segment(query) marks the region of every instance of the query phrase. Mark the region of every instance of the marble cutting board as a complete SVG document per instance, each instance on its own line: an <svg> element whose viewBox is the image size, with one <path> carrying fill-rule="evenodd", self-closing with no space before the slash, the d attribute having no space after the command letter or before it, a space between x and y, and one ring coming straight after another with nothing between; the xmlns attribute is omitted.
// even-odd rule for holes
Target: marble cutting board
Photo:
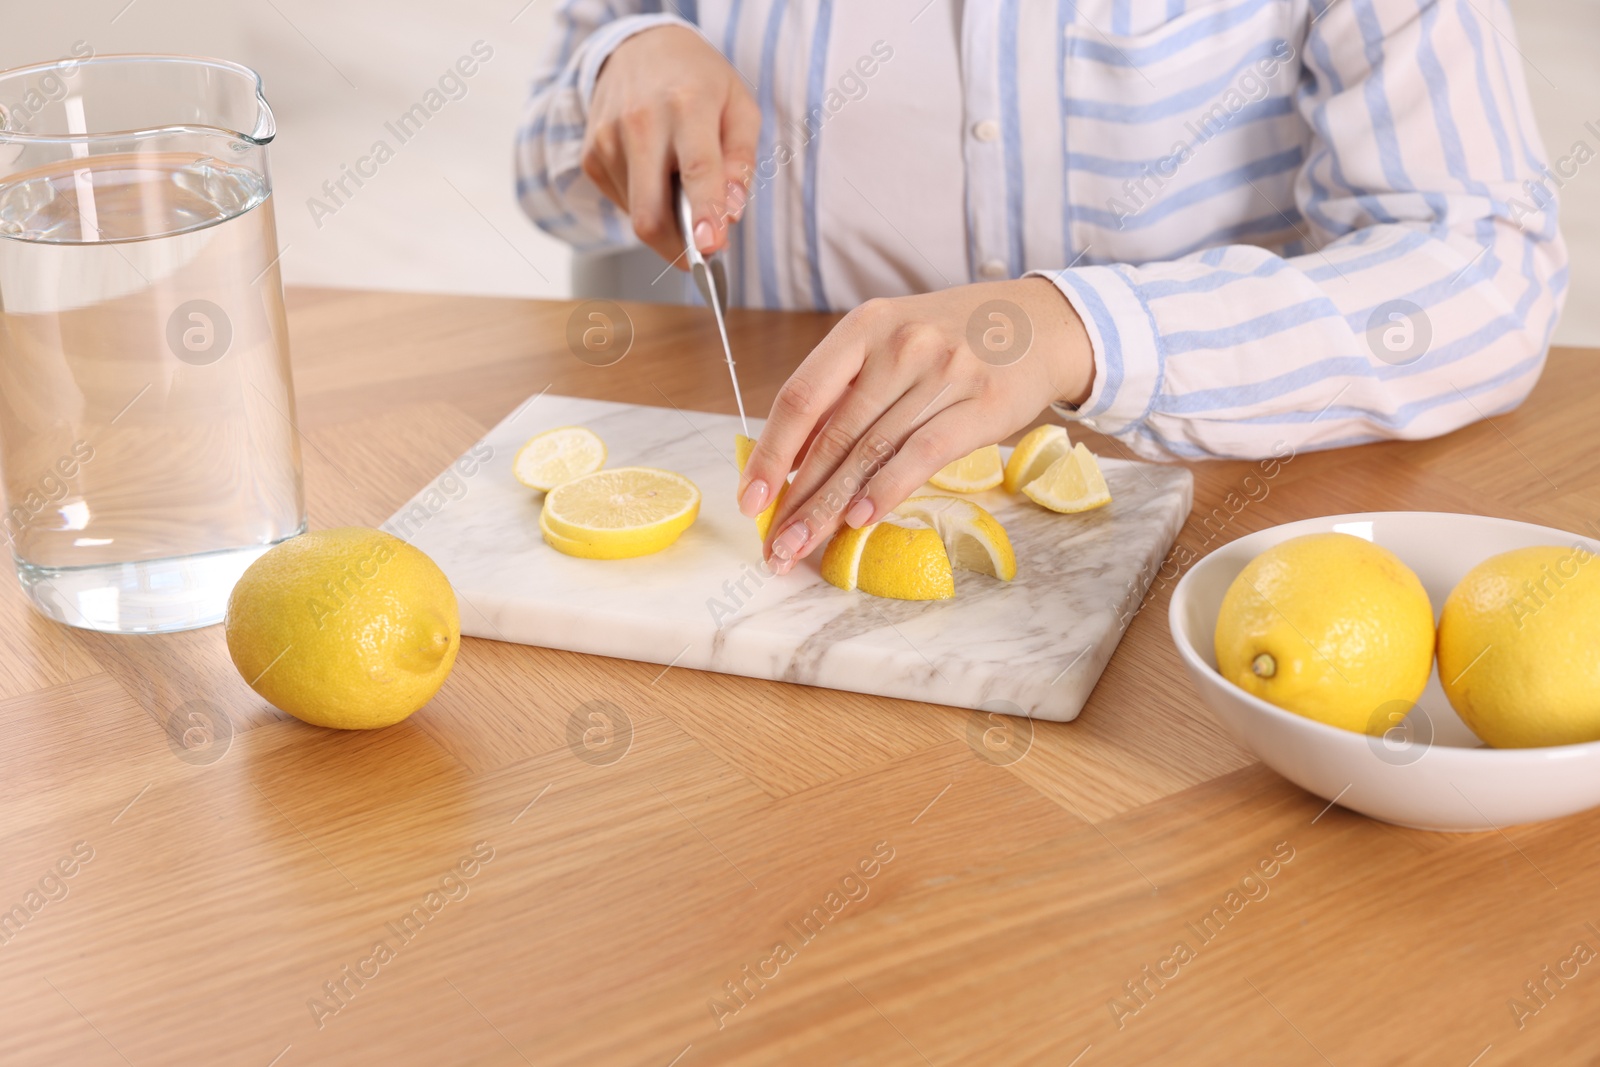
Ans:
<svg viewBox="0 0 1600 1067"><path fill-rule="evenodd" d="M1005 524L1019 559L1019 576L1010 583L959 571L954 600L913 604L842 591L822 581L815 566L819 552L782 578L763 571L753 524L735 509L733 439L740 426L735 416L542 395L525 402L383 526L427 552L448 575L460 599L463 632L471 636L1061 721L1076 718L1192 507L1192 476L1181 468L1101 458L1114 502L1085 515L1059 516L997 489L972 496ZM537 525L542 496L519 485L510 472L515 451L535 433L561 425L587 425L607 442L609 467L640 465L668 468L694 480L704 496L699 519L674 546L654 556L620 561L589 561L562 556L543 542Z"/></svg>

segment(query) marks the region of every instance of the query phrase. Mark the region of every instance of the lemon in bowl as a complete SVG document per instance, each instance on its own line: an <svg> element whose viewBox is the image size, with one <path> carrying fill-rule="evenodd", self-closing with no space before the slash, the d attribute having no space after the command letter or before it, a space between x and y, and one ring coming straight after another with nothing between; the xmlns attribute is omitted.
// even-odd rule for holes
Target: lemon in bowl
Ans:
<svg viewBox="0 0 1600 1067"><path fill-rule="evenodd" d="M1600 741L1600 561L1582 544L1525 547L1491 557L1470 570L1448 595L1441 613L1438 635L1439 675L1452 707L1477 736L1496 748L1524 748Z"/></svg>
<svg viewBox="0 0 1600 1067"><path fill-rule="evenodd" d="M225 625L227 647L244 681L273 705L313 725L347 729L376 729L398 723L431 700L452 669L460 644L459 609L448 579L431 559L419 550L379 530L344 528L309 532L273 547L246 569L230 595Z"/></svg>
<svg viewBox="0 0 1600 1067"><path fill-rule="evenodd" d="M1433 609L1418 576L1388 549L1345 532L1308 534L1279 543L1253 559L1232 582L1218 610L1214 649L1219 672L1236 686L1281 708L1351 731L1384 733L1391 724L1373 710L1398 705L1408 710L1423 691L1431 672L1434 647Z"/></svg>

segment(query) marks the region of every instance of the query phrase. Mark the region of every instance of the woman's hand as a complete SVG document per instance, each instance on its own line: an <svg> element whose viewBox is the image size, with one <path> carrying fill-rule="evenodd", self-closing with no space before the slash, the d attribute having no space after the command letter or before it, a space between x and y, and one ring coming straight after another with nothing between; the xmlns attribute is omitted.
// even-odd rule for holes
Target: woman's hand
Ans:
<svg viewBox="0 0 1600 1067"><path fill-rule="evenodd" d="M672 174L679 173L694 209L694 243L706 254L724 247L728 227L743 211L754 167L761 112L735 70L720 53L695 32L679 26L663 26L641 32L620 44L603 64L591 99L581 167L602 193L627 212L638 238L680 269L686 235L680 235L671 185Z"/></svg>
<svg viewBox="0 0 1600 1067"><path fill-rule="evenodd" d="M778 393L772 412L738 484L739 510L751 517L765 508L790 471L799 468L772 525L765 551L774 571L782 574L828 539L844 523L857 528L881 519L944 465L1027 426L1051 402L1083 403L1091 389L1094 365L1087 333L1069 302L1047 278L966 285L926 295L869 301L852 311L804 361Z"/></svg>

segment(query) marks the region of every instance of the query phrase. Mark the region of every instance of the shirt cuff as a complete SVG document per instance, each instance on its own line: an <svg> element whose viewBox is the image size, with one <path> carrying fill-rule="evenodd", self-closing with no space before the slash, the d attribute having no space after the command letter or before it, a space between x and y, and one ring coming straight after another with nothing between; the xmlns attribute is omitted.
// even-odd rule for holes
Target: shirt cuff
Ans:
<svg viewBox="0 0 1600 1067"><path fill-rule="evenodd" d="M601 67L618 46L630 38L646 30L668 25L681 26L700 34L697 26L678 16L663 13L657 14L624 16L606 23L588 38L584 45L584 53L578 68L578 89L585 115L587 111Z"/></svg>
<svg viewBox="0 0 1600 1067"><path fill-rule="evenodd" d="M1098 432L1113 436L1133 430L1149 415L1163 385L1164 361L1160 337L1152 314L1129 280L1115 267L1093 266L1055 271L1033 271L1030 275L1050 279L1072 305L1090 337L1095 373L1091 394L1079 408L1057 403L1053 408L1062 418L1081 423Z"/></svg>

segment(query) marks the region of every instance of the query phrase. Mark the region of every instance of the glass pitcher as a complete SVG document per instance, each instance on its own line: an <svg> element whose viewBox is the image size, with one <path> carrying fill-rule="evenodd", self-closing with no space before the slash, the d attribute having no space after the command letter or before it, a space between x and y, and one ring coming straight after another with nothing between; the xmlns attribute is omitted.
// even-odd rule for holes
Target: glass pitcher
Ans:
<svg viewBox="0 0 1600 1067"><path fill-rule="evenodd" d="M276 128L256 73L230 62L185 57L119 55L66 60L0 72L0 469L5 491L4 533L23 587L40 613L69 625L109 632L172 632L219 622L235 580L268 547L305 530L306 517L267 153Z"/></svg>

